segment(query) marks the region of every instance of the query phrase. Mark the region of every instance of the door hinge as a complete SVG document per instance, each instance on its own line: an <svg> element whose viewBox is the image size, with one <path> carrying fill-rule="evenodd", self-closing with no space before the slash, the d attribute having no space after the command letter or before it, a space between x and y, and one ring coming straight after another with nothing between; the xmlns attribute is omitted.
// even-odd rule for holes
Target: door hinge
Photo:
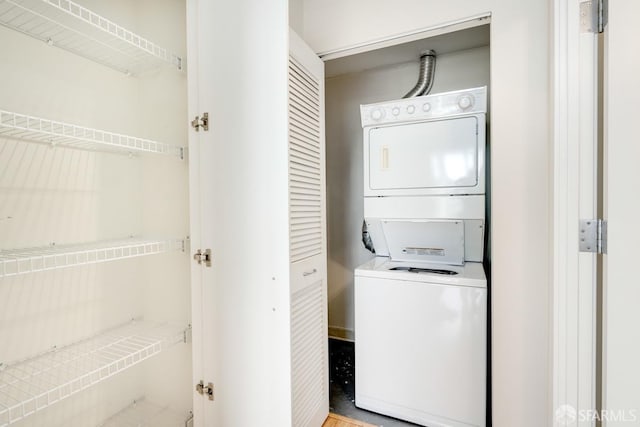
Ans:
<svg viewBox="0 0 640 427"><path fill-rule="evenodd" d="M191 121L191 125L197 132L201 127L205 131L209 131L209 119L208 112L205 112L202 117L196 116L194 120Z"/></svg>
<svg viewBox="0 0 640 427"><path fill-rule="evenodd" d="M197 261L199 265L204 263L206 267L211 267L211 263L212 259L211 255L211 251L210 249L206 249L203 251L199 248L193 256L193 259Z"/></svg>
<svg viewBox="0 0 640 427"><path fill-rule="evenodd" d="M598 33L602 33L608 23L608 0L599 0L598 5Z"/></svg>
<svg viewBox="0 0 640 427"><path fill-rule="evenodd" d="M588 220L580 220L579 239L580 237L579 246L580 252L587 252L601 254L607 254L607 221L600 219L590 219Z"/></svg>
<svg viewBox="0 0 640 427"><path fill-rule="evenodd" d="M213 401L214 399L214 387L212 383L210 382L205 386L202 380L196 385L195 390L201 395L207 395L209 400Z"/></svg>
<svg viewBox="0 0 640 427"><path fill-rule="evenodd" d="M580 19L580 32L602 33L608 21L608 0L591 0L589 1L581 2L579 7Z"/></svg>

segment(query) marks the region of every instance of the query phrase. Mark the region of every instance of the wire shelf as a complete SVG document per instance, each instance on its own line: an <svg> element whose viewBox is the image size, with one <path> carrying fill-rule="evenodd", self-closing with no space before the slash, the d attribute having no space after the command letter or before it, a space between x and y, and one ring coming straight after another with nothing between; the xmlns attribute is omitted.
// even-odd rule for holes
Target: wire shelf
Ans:
<svg viewBox="0 0 640 427"><path fill-rule="evenodd" d="M184 250L184 239L153 239L129 238L127 239L102 241L69 245L56 245L40 247L4 250L0 250L0 277L5 277L41 271L51 270L88 264L93 264L166 252Z"/></svg>
<svg viewBox="0 0 640 427"><path fill-rule="evenodd" d="M175 344L185 341L186 329L165 324L134 320L126 324L75 344L48 352L33 358L10 364L0 370L0 427L8 426L63 399L81 391L153 356Z"/></svg>
<svg viewBox="0 0 640 427"><path fill-rule="evenodd" d="M152 42L83 7L69 0L0 0L0 24L18 31L106 66L125 73L135 75L168 63L182 70L181 58Z"/></svg>
<svg viewBox="0 0 640 427"><path fill-rule="evenodd" d="M188 418L168 409L166 406L161 406L150 402L143 398L133 402L133 404L111 417L98 427L185 427L185 422Z"/></svg>
<svg viewBox="0 0 640 427"><path fill-rule="evenodd" d="M155 141L71 124L12 112L0 110L0 135L13 138L47 144L53 146L61 146L80 149L126 153L143 152L169 155L183 158L183 151L182 147L162 143Z"/></svg>

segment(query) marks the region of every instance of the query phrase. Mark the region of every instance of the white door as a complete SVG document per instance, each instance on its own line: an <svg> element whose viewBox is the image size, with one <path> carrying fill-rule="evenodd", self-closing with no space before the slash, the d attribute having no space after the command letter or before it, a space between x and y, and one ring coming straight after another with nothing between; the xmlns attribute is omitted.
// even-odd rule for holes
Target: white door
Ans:
<svg viewBox="0 0 640 427"><path fill-rule="evenodd" d="M323 64L295 35L289 35L287 2L192 0L188 3L189 105L190 119L208 114L208 131L200 119L190 133L190 177L192 252L210 250L210 265L194 263L192 267L194 384L213 385L213 396L194 392L194 418L196 426L273 426L320 427L328 411L326 296L326 253L324 193ZM289 139L293 128L304 133Z"/></svg>
<svg viewBox="0 0 640 427"><path fill-rule="evenodd" d="M310 48L292 30L290 38L289 81L289 190L291 331L292 426L297 427L321 427L328 414L329 406L327 318L327 257L325 189L324 85L324 64Z"/></svg>
<svg viewBox="0 0 640 427"><path fill-rule="evenodd" d="M370 128L365 150L368 157L368 190L404 190L404 194L413 194L406 190L419 189L430 194L429 190L445 188L451 191L453 187L464 187L465 193L484 193L484 187L477 189L479 173L479 151L478 124L484 115L391 126Z"/></svg>
<svg viewBox="0 0 640 427"><path fill-rule="evenodd" d="M194 384L200 380L214 385L213 401L194 392L196 426L288 426L291 422L289 279L287 138L288 14L286 1L245 0L241 2L222 0L188 0L189 119L209 113L209 130L190 131L192 252L198 249L211 249L211 267L194 266L193 286L194 312Z"/></svg>
<svg viewBox="0 0 640 427"><path fill-rule="evenodd" d="M640 140L637 127L640 110L638 100L640 96L640 58L637 53L640 34L636 20L640 13L640 3L636 0L616 0L609 2L609 21L605 31L604 109L605 119L604 137L605 141L605 215L608 220L608 248L604 260L603 353L603 408L612 412L605 423L606 427L640 425L640 327L640 281L637 270L640 235L638 220L640 216L640 198L636 189L640 181Z"/></svg>

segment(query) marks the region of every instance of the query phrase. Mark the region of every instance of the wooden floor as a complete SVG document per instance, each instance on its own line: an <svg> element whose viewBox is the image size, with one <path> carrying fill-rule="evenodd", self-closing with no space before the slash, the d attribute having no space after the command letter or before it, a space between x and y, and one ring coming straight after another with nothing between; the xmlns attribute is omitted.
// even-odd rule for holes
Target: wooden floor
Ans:
<svg viewBox="0 0 640 427"><path fill-rule="evenodd" d="M342 416L336 414L330 413L323 425L323 427L377 427L377 426L359 421L355 420Z"/></svg>

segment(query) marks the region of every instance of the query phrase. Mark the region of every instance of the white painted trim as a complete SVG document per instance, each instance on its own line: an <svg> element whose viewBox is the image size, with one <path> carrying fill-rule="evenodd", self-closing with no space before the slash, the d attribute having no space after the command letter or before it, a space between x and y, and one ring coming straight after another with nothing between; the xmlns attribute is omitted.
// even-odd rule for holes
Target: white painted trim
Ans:
<svg viewBox="0 0 640 427"><path fill-rule="evenodd" d="M202 270L195 262L190 262L190 277L192 340L191 346L192 356L192 383L193 426L202 427L206 419L204 400L199 398L195 391L195 384L204 379L204 349L202 287L203 283ZM201 248L201 196L200 179L201 174L200 165L200 133L193 132L189 124L185 123L188 128L188 137L189 207L189 214L190 238L187 243L186 248L190 258L193 248ZM188 117L201 116L203 112L200 108L198 71L199 67L199 28L200 2L196 0L187 0L186 5L187 35L187 54L189 58L189 65L187 69L188 109Z"/></svg>
<svg viewBox="0 0 640 427"><path fill-rule="evenodd" d="M332 338L349 341L355 341L355 334L353 328L347 328L339 326L328 326L329 337Z"/></svg>
<svg viewBox="0 0 640 427"><path fill-rule="evenodd" d="M486 13L480 14L430 27L420 29L385 37L357 44L318 53L318 55L322 60L326 61L357 54L373 50L436 36L443 34L489 24L491 19L491 13Z"/></svg>
<svg viewBox="0 0 640 427"><path fill-rule="evenodd" d="M595 409L595 332L595 255L578 253L578 219L595 216L596 193L594 163L597 140L595 113L597 96L595 67L597 42L594 34L580 33L580 3L564 0L553 0L553 106L554 116L553 135L554 147L553 170L553 237L552 282L553 286L552 377L552 422L554 426L564 426L556 411L562 412L563 405L568 405L577 411ZM578 419L576 425L581 427L593 426L594 422Z"/></svg>

